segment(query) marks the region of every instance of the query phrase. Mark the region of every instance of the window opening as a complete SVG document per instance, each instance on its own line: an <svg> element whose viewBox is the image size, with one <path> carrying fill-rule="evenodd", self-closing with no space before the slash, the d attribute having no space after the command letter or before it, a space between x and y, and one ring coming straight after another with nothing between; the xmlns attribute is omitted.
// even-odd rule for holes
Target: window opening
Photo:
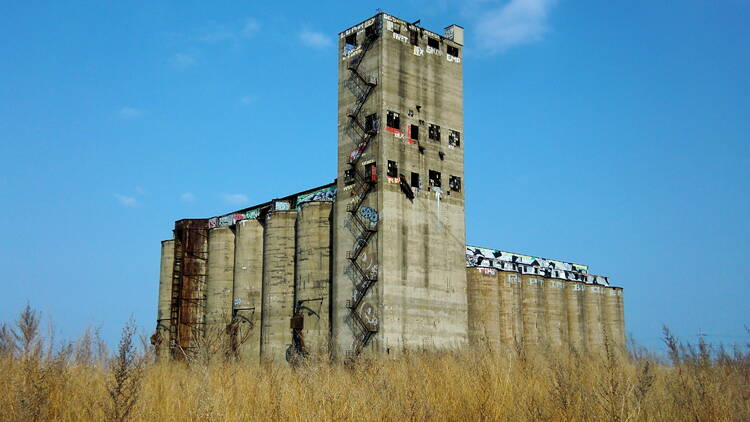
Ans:
<svg viewBox="0 0 750 422"><path fill-rule="evenodd" d="M449 146L458 147L460 147L460 139L461 135L458 131L451 130L449 135L449 139L448 142Z"/></svg>
<svg viewBox="0 0 750 422"><path fill-rule="evenodd" d="M353 169L348 169L344 171L344 186L348 186L354 183L354 176Z"/></svg>
<svg viewBox="0 0 750 422"><path fill-rule="evenodd" d="M417 31L415 30L410 30L410 43L413 45L418 45L419 37L419 35Z"/></svg>
<svg viewBox="0 0 750 422"><path fill-rule="evenodd" d="M428 46L437 49L439 49L439 42L437 39L430 37L428 37Z"/></svg>
<svg viewBox="0 0 750 422"><path fill-rule="evenodd" d="M375 162L374 162L366 164L365 167L365 177L369 179L369 181L373 183L377 182L377 167Z"/></svg>
<svg viewBox="0 0 750 422"><path fill-rule="evenodd" d="M447 48L447 54L452 56L457 57L459 56L459 50L458 48L454 46L448 45Z"/></svg>
<svg viewBox="0 0 750 422"><path fill-rule="evenodd" d="M375 25L371 25L365 28L365 36L369 38L375 35Z"/></svg>
<svg viewBox="0 0 750 422"><path fill-rule="evenodd" d="M450 190L457 192L461 192L461 178L457 176L450 176L449 182L449 186Z"/></svg>
<svg viewBox="0 0 750 422"><path fill-rule="evenodd" d="M345 42L344 51L346 53L348 53L356 49L357 45L357 33L353 33L351 34L345 38Z"/></svg>
<svg viewBox="0 0 750 422"><path fill-rule="evenodd" d="M440 141L440 126L434 124L430 124L428 133L429 139L436 141Z"/></svg>
<svg viewBox="0 0 750 422"><path fill-rule="evenodd" d="M410 125L410 139L419 141L419 126L415 125Z"/></svg>
<svg viewBox="0 0 750 422"><path fill-rule="evenodd" d="M365 129L368 131L373 132L377 132L379 124L376 113L374 113L367 116L366 115L365 122Z"/></svg>
<svg viewBox="0 0 750 422"><path fill-rule="evenodd" d="M397 163L394 161L388 160L387 167L387 177L391 178L395 178L398 177L398 170Z"/></svg>
<svg viewBox="0 0 750 422"><path fill-rule="evenodd" d="M397 34L401 34L401 28L400 24L396 23L394 23L393 26L393 32Z"/></svg>
<svg viewBox="0 0 750 422"><path fill-rule="evenodd" d="M417 189L421 188L420 174L412 171L411 176L411 187Z"/></svg>
<svg viewBox="0 0 750 422"><path fill-rule="evenodd" d="M391 111L388 111L387 116L387 125L389 128L396 129L400 130L400 117L399 113Z"/></svg>
<svg viewBox="0 0 750 422"><path fill-rule="evenodd" d="M441 173L437 171L431 170L429 170L429 183L430 187L441 187Z"/></svg>
<svg viewBox="0 0 750 422"><path fill-rule="evenodd" d="M445 158L445 153L443 151L439 151L439 157L442 162Z"/></svg>

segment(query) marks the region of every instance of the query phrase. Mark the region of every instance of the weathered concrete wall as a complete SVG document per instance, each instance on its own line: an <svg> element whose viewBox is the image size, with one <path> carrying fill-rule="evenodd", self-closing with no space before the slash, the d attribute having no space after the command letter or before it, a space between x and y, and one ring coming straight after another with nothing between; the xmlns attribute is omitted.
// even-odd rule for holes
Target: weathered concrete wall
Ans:
<svg viewBox="0 0 750 422"><path fill-rule="evenodd" d="M234 344L238 357L245 362L258 362L260 358L260 349L262 306L264 237L264 226L256 219L251 219L238 222L236 228L233 297L234 329Z"/></svg>
<svg viewBox="0 0 750 422"><path fill-rule="evenodd" d="M586 338L587 341L586 346L589 353L592 354L601 353L604 349L604 330L602 306L602 296L603 287L594 285L585 285L584 290L584 311Z"/></svg>
<svg viewBox="0 0 750 422"><path fill-rule="evenodd" d="M159 342L155 345L157 353L160 359L166 358L169 354L170 328L171 323L170 318L173 276L174 254L174 240L166 240L161 242L161 251L158 302L157 315L157 338Z"/></svg>
<svg viewBox="0 0 750 422"><path fill-rule="evenodd" d="M299 312L303 316L304 326L302 334L307 352L320 357L328 355L330 335L329 318L330 296L330 268L331 264L330 243L331 227L330 223L332 206L332 202L308 202L301 206L298 215L296 233L297 237L296 248L296 292L295 297Z"/></svg>
<svg viewBox="0 0 750 422"><path fill-rule="evenodd" d="M544 285L545 298L546 300L545 305L547 333L546 338L550 347L555 348L560 348L567 344L568 338L568 331L566 315L564 304L564 282L559 280L551 279L546 279Z"/></svg>
<svg viewBox="0 0 750 422"><path fill-rule="evenodd" d="M529 274L523 274L520 276L522 281L521 286L522 304L521 313L523 324L523 346L528 350L534 349L539 345L540 341L539 331L541 307L538 300L539 296L538 290L540 289L539 282L536 276Z"/></svg>
<svg viewBox="0 0 750 422"><path fill-rule="evenodd" d="M622 313L621 304L621 299L622 289L616 288L609 288L604 290L603 295L604 324L607 332L607 339L612 347L619 350L625 350L626 342L624 328L624 322L621 318Z"/></svg>
<svg viewBox="0 0 750 422"><path fill-rule="evenodd" d="M295 269L295 225L298 211L276 211L269 213L265 221L264 242L262 307L261 359L279 362L284 362L286 350L291 343L290 319L293 312Z"/></svg>
<svg viewBox="0 0 750 422"><path fill-rule="evenodd" d="M226 328L232 317L232 305L234 277L235 235L232 229L228 227L221 227L209 230L208 251L208 267L206 289L206 322L204 335L208 335L210 339L223 338L226 332Z"/></svg>
<svg viewBox="0 0 750 422"><path fill-rule="evenodd" d="M469 321L468 336L470 344L478 346L487 347L492 350L500 350L502 346L503 336L501 317L500 284L497 277L497 270L484 268L467 268L468 300L468 315Z"/></svg>
<svg viewBox="0 0 750 422"><path fill-rule="evenodd" d="M500 343L507 348L513 348L517 337L520 341L520 318L517 318L516 312L517 306L516 288L518 285L518 276L501 271L497 271L497 280L499 287L499 297L500 303L499 307L500 323Z"/></svg>
<svg viewBox="0 0 750 422"><path fill-rule="evenodd" d="M585 318L583 302L583 294L584 284L576 282L566 282L565 287L566 313L568 325L568 334L569 344L571 348L581 353L586 352L586 343Z"/></svg>

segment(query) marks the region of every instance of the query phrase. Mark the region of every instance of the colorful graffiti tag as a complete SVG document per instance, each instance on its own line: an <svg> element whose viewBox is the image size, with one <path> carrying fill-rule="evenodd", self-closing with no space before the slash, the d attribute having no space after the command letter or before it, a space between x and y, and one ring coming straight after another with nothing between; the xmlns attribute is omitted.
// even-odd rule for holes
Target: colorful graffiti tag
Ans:
<svg viewBox="0 0 750 422"><path fill-rule="evenodd" d="M305 194L297 196L297 209L299 209L300 205L307 202L316 201L334 201L336 197L337 192L337 188L334 186L328 186L330 187L323 188L310 193Z"/></svg>

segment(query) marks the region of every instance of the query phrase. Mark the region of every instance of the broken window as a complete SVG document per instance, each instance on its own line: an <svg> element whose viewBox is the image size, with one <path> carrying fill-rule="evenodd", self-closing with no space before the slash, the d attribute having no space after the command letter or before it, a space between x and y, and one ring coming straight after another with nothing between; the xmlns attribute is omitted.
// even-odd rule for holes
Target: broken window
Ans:
<svg viewBox="0 0 750 422"><path fill-rule="evenodd" d="M379 124L379 122L377 118L377 114L374 113L367 116L366 115L365 122L365 127L366 131L371 132L377 132Z"/></svg>
<svg viewBox="0 0 750 422"><path fill-rule="evenodd" d="M448 45L447 48L447 54L452 56L457 57L459 56L459 50L458 48L454 46Z"/></svg>
<svg viewBox="0 0 750 422"><path fill-rule="evenodd" d="M415 125L410 125L410 139L417 140L419 140L419 126Z"/></svg>
<svg viewBox="0 0 750 422"><path fill-rule="evenodd" d="M365 28L365 36L368 38L372 37L376 35L375 29L375 25L371 25Z"/></svg>
<svg viewBox="0 0 750 422"><path fill-rule="evenodd" d="M353 33L351 34L345 38L345 42L344 51L346 53L348 53L357 48L357 34Z"/></svg>
<svg viewBox="0 0 750 422"><path fill-rule="evenodd" d="M415 30L410 30L410 43L413 45L418 45L419 37L419 35L417 31Z"/></svg>
<svg viewBox="0 0 750 422"><path fill-rule="evenodd" d="M461 192L461 178L457 176L450 176L449 182L449 186L450 190L457 192Z"/></svg>
<svg viewBox="0 0 750 422"><path fill-rule="evenodd" d="M387 126L390 128L396 129L400 130L400 114L396 112L390 111L388 111L387 116Z"/></svg>
<svg viewBox="0 0 750 422"><path fill-rule="evenodd" d="M415 172L411 172L411 187L419 189L421 183L420 178L420 174Z"/></svg>
<svg viewBox="0 0 750 422"><path fill-rule="evenodd" d="M434 124L430 124L429 129L429 134L428 132L429 139L437 141L440 141L440 126Z"/></svg>
<svg viewBox="0 0 750 422"><path fill-rule="evenodd" d="M397 23L393 23L393 32L397 34L401 34L401 25Z"/></svg>
<svg viewBox="0 0 750 422"><path fill-rule="evenodd" d="M344 171L344 186L348 186L354 183L354 176L353 169L348 169Z"/></svg>
<svg viewBox="0 0 750 422"><path fill-rule="evenodd" d="M445 153L443 151L439 151L439 157L442 162L445 158Z"/></svg>
<svg viewBox="0 0 750 422"><path fill-rule="evenodd" d="M397 163L393 161L389 160L388 159L387 170L387 177L394 178L398 177L398 170Z"/></svg>
<svg viewBox="0 0 750 422"><path fill-rule="evenodd" d="M441 187L441 173L437 171L431 170L429 170L429 183L430 187Z"/></svg>
<svg viewBox="0 0 750 422"><path fill-rule="evenodd" d="M437 49L439 49L439 40L431 37L428 37L428 46Z"/></svg>
<svg viewBox="0 0 750 422"><path fill-rule="evenodd" d="M448 142L449 146L458 147L460 147L460 133L456 131L452 130L450 130L449 138Z"/></svg>
<svg viewBox="0 0 750 422"><path fill-rule="evenodd" d="M375 162L373 162L365 165L365 176L369 181L373 183L377 182L377 167Z"/></svg>

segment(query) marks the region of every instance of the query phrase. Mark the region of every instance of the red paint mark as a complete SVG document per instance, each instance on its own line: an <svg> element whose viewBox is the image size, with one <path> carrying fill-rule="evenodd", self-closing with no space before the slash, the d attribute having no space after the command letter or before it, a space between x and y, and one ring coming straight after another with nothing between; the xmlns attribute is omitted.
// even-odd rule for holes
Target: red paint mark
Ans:
<svg viewBox="0 0 750 422"><path fill-rule="evenodd" d="M386 130L392 133L397 134L402 134L402 133L399 129L388 127L386 127Z"/></svg>

